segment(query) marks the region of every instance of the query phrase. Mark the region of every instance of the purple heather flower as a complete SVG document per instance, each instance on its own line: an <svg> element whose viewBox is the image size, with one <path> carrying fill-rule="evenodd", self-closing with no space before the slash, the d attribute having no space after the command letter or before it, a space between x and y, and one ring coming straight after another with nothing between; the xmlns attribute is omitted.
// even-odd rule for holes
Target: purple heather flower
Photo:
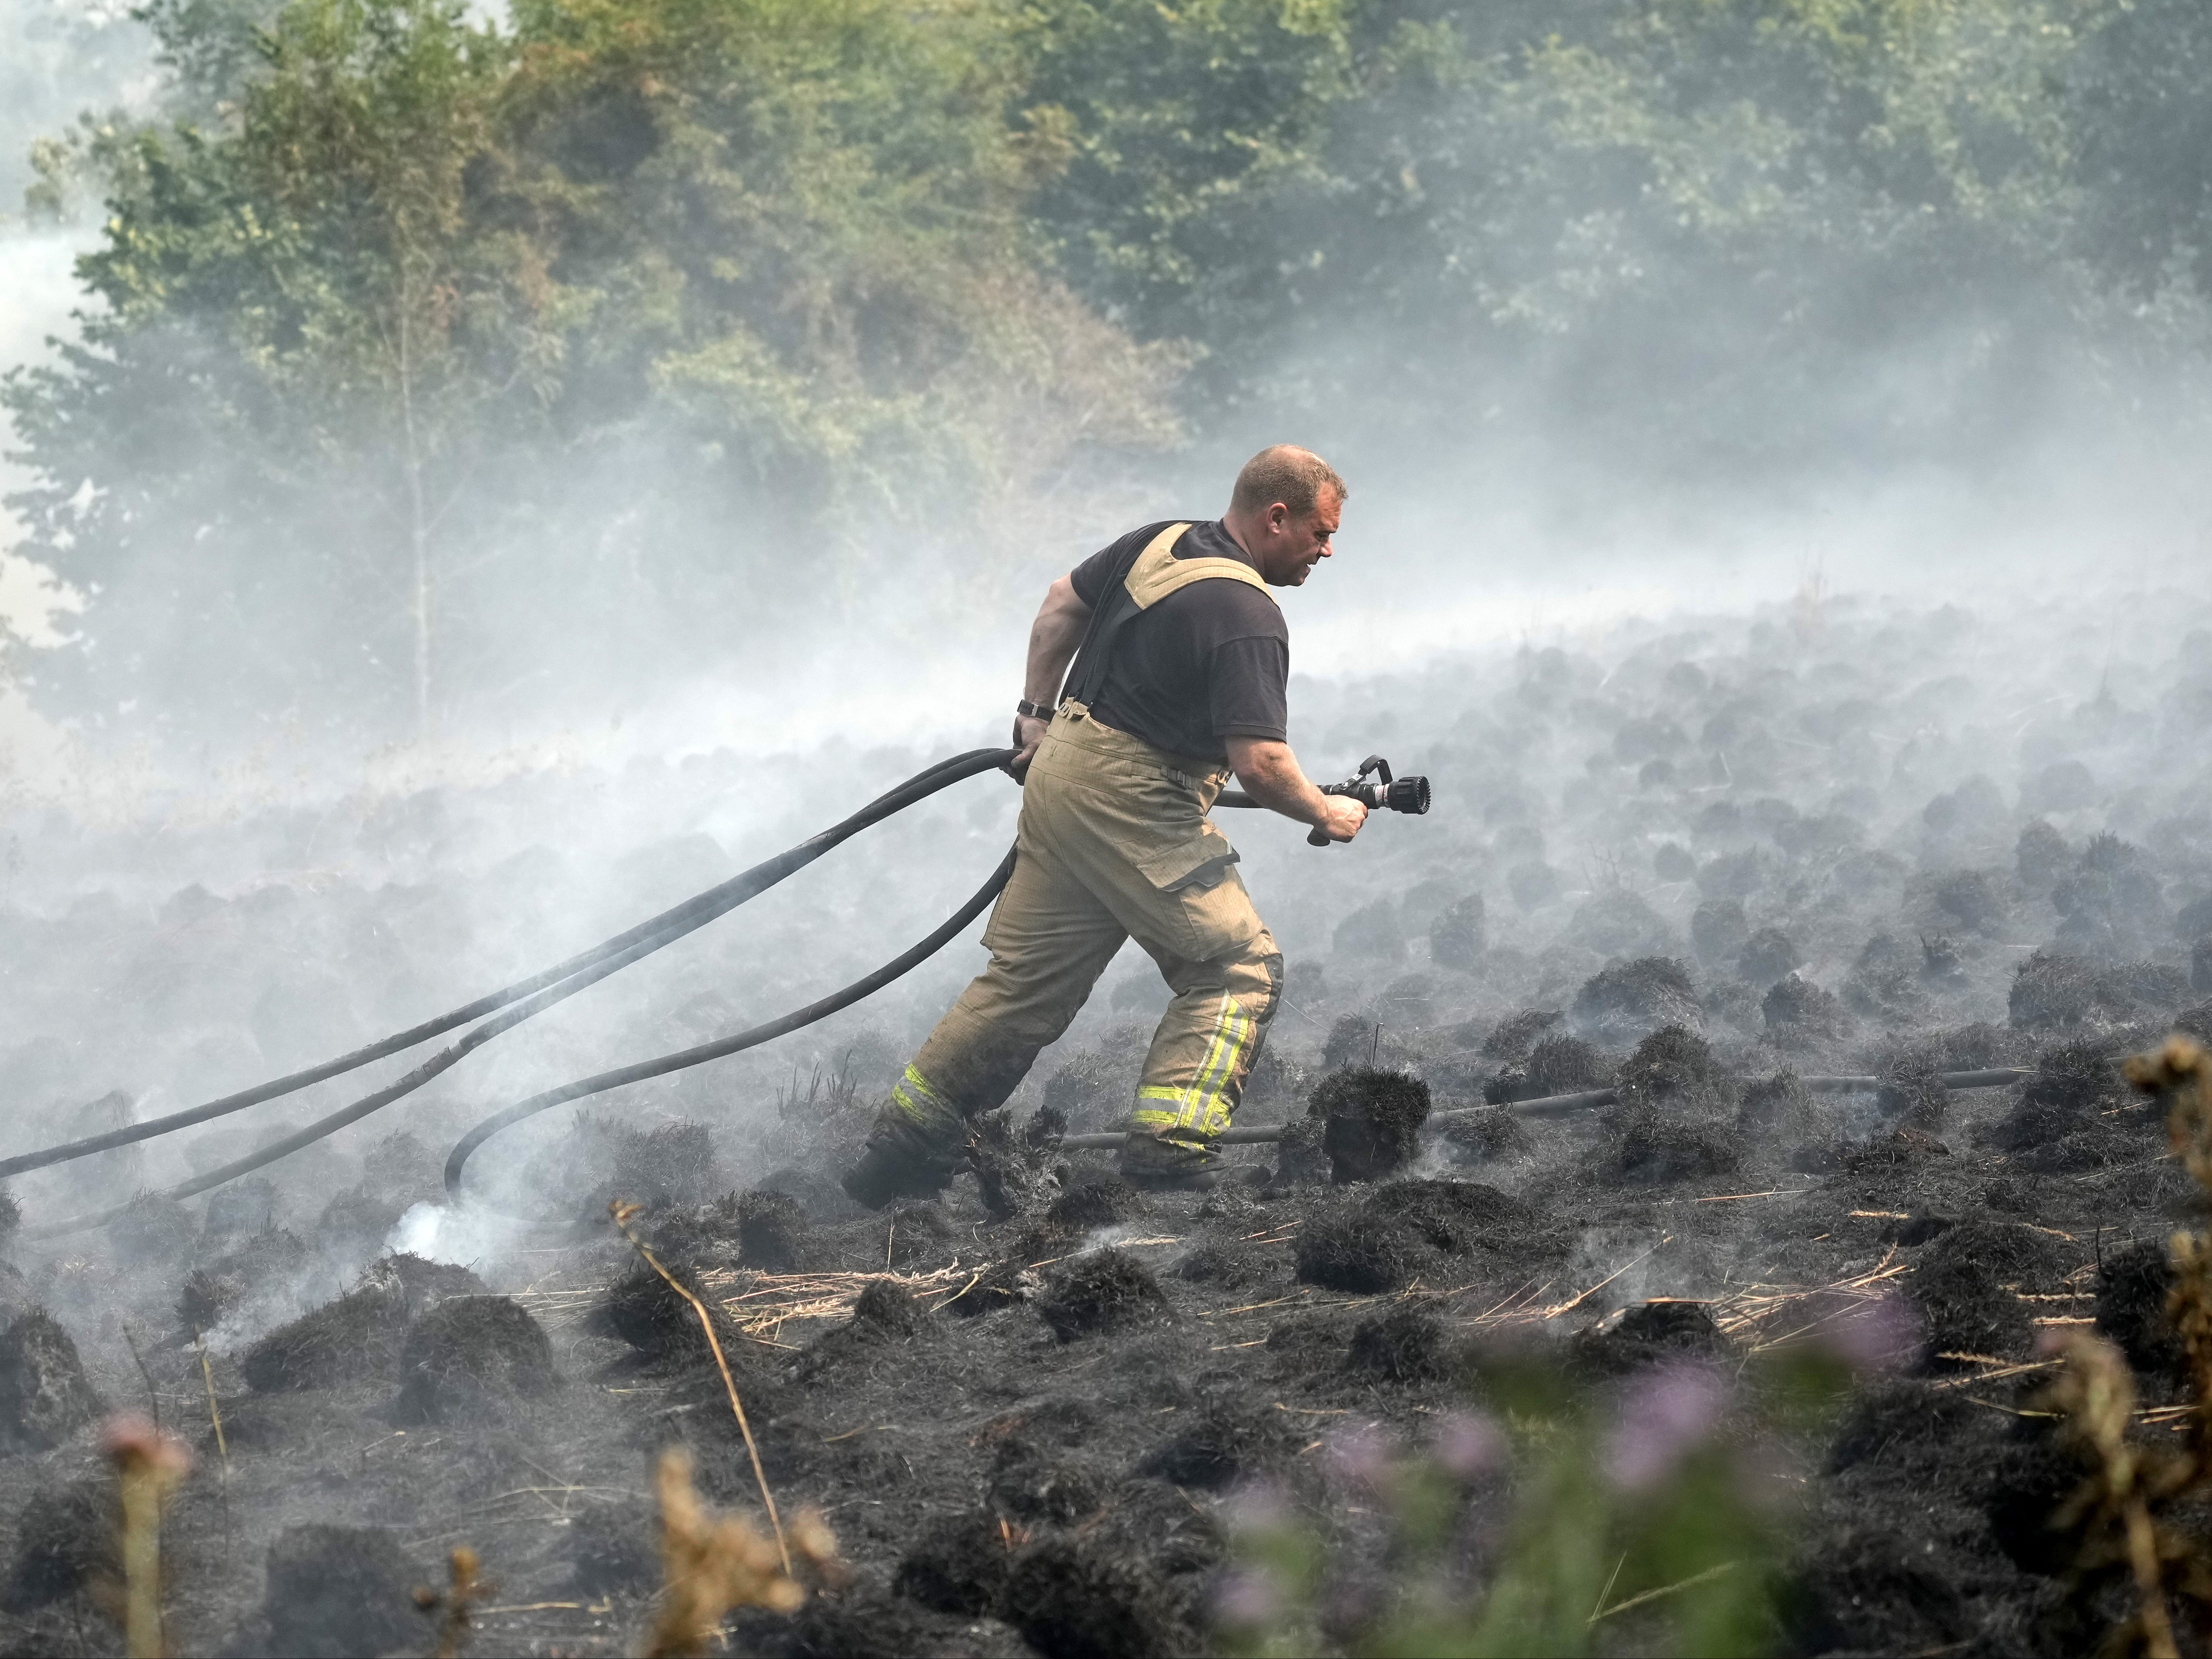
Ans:
<svg viewBox="0 0 2212 1659"><path fill-rule="evenodd" d="M1214 1593L1214 1612L1217 1621L1226 1626L1249 1629L1264 1626L1275 1620L1282 1610L1283 1597L1273 1575L1262 1570L1243 1569L1228 1573L1218 1582Z"/></svg>
<svg viewBox="0 0 2212 1659"><path fill-rule="evenodd" d="M1260 1532L1273 1530L1290 1523L1292 1507L1287 1494L1280 1486L1270 1481L1261 1481L1239 1487L1230 1498L1230 1516L1232 1526L1240 1531Z"/></svg>
<svg viewBox="0 0 2212 1659"><path fill-rule="evenodd" d="M1609 1439L1606 1459L1607 1471L1618 1486L1631 1492L1647 1490L1662 1480L1706 1436L1724 1407L1729 1392L1725 1380L1709 1368L1691 1364L1663 1366L1632 1388L1623 1401L1622 1417Z"/></svg>
<svg viewBox="0 0 2212 1659"><path fill-rule="evenodd" d="M1334 1577L1320 1597L1320 1614L1324 1628L1343 1634L1356 1632L1373 1623L1382 1613L1387 1599L1382 1587L1368 1576L1346 1576Z"/></svg>
<svg viewBox="0 0 2212 1659"><path fill-rule="evenodd" d="M1376 1425L1356 1424L1346 1426L1331 1437L1328 1453L1334 1469L1354 1480L1370 1486L1381 1484L1388 1475L1393 1446L1390 1439Z"/></svg>
<svg viewBox="0 0 2212 1659"><path fill-rule="evenodd" d="M1920 1339L1919 1322L1902 1296L1886 1295L1863 1304L1827 1325L1822 1334L1822 1341L1854 1370L1866 1373L1893 1370L1917 1350Z"/></svg>
<svg viewBox="0 0 2212 1659"><path fill-rule="evenodd" d="M1444 1470L1461 1481L1473 1481L1502 1466L1508 1451L1505 1438L1494 1422L1485 1415L1455 1412L1442 1417L1435 1426L1431 1441L1436 1460Z"/></svg>

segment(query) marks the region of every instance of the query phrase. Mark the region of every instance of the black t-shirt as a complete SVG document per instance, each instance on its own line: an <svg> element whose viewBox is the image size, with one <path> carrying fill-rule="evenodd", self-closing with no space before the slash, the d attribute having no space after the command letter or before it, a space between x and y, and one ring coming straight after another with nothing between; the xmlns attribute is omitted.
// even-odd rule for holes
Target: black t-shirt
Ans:
<svg viewBox="0 0 2212 1659"><path fill-rule="evenodd" d="M1092 713L1101 721L1170 753L1225 762L1227 736L1286 741L1287 627L1271 597L1241 580L1217 578L1189 583L1128 620L1115 645L1104 688L1093 702ZM1112 584L1121 582L1146 548L1173 520L1132 532L1079 564L1070 577L1077 595L1095 611ZM1254 563L1218 521L1194 523L1174 550L1175 558L1218 557Z"/></svg>

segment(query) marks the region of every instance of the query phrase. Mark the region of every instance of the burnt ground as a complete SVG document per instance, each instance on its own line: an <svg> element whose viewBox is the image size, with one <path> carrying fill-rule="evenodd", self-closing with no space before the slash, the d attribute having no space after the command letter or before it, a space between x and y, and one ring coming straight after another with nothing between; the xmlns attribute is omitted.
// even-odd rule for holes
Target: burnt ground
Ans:
<svg viewBox="0 0 2212 1659"><path fill-rule="evenodd" d="M732 1626L734 1651L1170 1653L1206 1650L1237 1493L1261 1483L1293 1492L1346 1566L1387 1555L1384 1524L1343 1493L1340 1448L1363 1433L1423 1446L1471 1400L1466 1369L1488 1343L1538 1341L1595 1400L1670 1354L1730 1365L1765 1343L1809 1340L1885 1294L1914 1314L1787 1455L1802 1494L1790 1623L1775 1644L1801 1650L2066 1650L2081 1631L2053 1617L2064 1568L2007 1532L2008 1451L2044 1327L2106 1316L2145 1368L2148 1406L2165 1401L2159 1318L2127 1265L2197 1205L2152 1112L2127 1097L2112 1066L2151 1026L2051 1042L2005 1030L1973 1039L2039 1069L2025 1087L1838 1102L1743 1083L1701 1040L1669 1028L1616 1060L1640 1094L1613 1110L1534 1122L1492 1158L1479 1135L1431 1140L1413 1170L1345 1186L1285 1178L1200 1196L1131 1194L1090 1153L1061 1158L1029 1212L994 1221L967 1176L939 1201L857 1215L797 1170L774 1193L658 1212L643 1224L671 1262L715 1299L769 1478L783 1506L824 1512L855 1576L793 1620L753 1614ZM647 1472L657 1447L689 1445L709 1496L747 1507L755 1484L693 1317L607 1227L520 1249L493 1276L388 1255L349 1293L210 1364L228 1455L218 1450L198 1351L179 1328L140 1332L145 1378L100 1378L112 1404L159 1412L200 1454L168 1525L173 1644L185 1653L422 1651L429 1623L394 1601L466 1542L496 1585L477 1651L614 1653L635 1644L659 1578ZM100 1604L106 1483L86 1431L92 1402L64 1401L6 1462L7 1651L120 1651ZM1599 1644L1627 1653L1653 1632L1629 1619ZM1323 1080L1322 1102L1358 1092L1356 1070ZM89 1258L60 1258L49 1273L100 1273ZM1510 1505L1510 1482L1468 1503Z"/></svg>
<svg viewBox="0 0 2212 1659"><path fill-rule="evenodd" d="M2045 1525L2075 1479L2033 1416L2043 1334L2096 1321L2136 1365L2142 1437L2171 1435L2178 1364L2163 1316L2162 1240L2203 1205L2117 1066L2175 1027L2212 1034L2212 635L2104 681L2106 647L2059 629L2051 649L1985 650L1962 616L1837 612L1632 640L1608 659L1553 649L1343 690L1308 761L1375 748L1438 779L1437 811L1322 854L1233 822L1253 887L1291 963L1285 1005L1239 1121L1290 1122L1283 1145L1236 1154L1267 1185L1140 1199L1054 1136L1108 1128L1126 1108L1158 988L1142 962L1116 968L941 1201L861 1215L834 1188L873 1102L975 959L955 951L805 1048L702 1070L525 1128L478 1155L486 1190L530 1222L435 1209L443 1148L490 1105L623 1056L702 1040L873 964L884 946L860 921L901 897L857 860L582 1017L535 1071L497 1072L183 1206L146 1198L112 1226L44 1244L0 1238L0 1653L117 1652L111 1490L94 1443L105 1412L152 1412L198 1449L166 1530L172 1645L181 1653L427 1652L435 1633L409 1598L465 1542L494 1585L474 1651L583 1654L635 1650L657 1583L654 1456L682 1443L714 1500L756 1509L753 1476L695 1324L605 1221L609 1199L635 1200L656 1251L714 1302L778 1502L826 1515L853 1577L792 1618L744 1615L726 1632L735 1652L1188 1653L1236 1646L1261 1522L1288 1516L1324 1547L1286 1649L1358 1650L1419 1587L1380 1460L1399 1447L1451 1474L1450 1501L1425 1522L1459 1606L1479 1606L1561 1444L1607 1448L1608 1480L1659 1406L1724 1402L1692 1427L1754 1464L1776 1571L1750 1650L1979 1654L2087 1652L2126 1611ZM234 890L88 885L161 855L212 866L217 841L27 840L82 896L1 915L21 994L0 1010L0 1083L36 1106L6 1130L9 1151L164 1108L103 1082L126 1054L196 1100L419 1018L728 873L685 802L724 799L744 767L729 756L626 779L615 795L679 828L649 883L578 912L544 848L468 874L439 841L511 796L519 823L583 820L550 777L233 834L233 860L344 857L408 878L239 878ZM32 1222L234 1157L266 1128L222 1127L18 1183ZM927 863L895 924L918 937L1005 846L1012 793L898 828ZM1618 1085L1619 1104L1556 1120L1492 1110L1423 1125L1422 1111ZM1820 1398L1786 1413L1760 1395L1767 1361L1802 1351L1832 1358ZM1638 1654L1674 1643L1662 1600L1587 1626L1598 1651ZM2032 1066L2025 1085L1946 1095L1943 1072ZM1871 1075L1873 1092L1813 1096L1797 1077ZM1548 1378L1535 1407L1498 1382L1516 1365ZM327 1030L342 986L371 999ZM760 828L766 851L817 825Z"/></svg>

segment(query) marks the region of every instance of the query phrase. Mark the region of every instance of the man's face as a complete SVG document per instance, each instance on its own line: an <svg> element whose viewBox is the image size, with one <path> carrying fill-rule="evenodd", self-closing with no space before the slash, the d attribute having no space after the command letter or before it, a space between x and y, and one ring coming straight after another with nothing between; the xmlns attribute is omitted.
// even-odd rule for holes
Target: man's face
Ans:
<svg viewBox="0 0 2212 1659"><path fill-rule="evenodd" d="M1297 516L1279 503L1270 508L1261 531L1261 545L1257 561L1263 578L1273 586L1302 586L1318 562L1333 555L1332 539L1340 523L1342 502L1335 492L1324 487L1319 493L1312 512Z"/></svg>

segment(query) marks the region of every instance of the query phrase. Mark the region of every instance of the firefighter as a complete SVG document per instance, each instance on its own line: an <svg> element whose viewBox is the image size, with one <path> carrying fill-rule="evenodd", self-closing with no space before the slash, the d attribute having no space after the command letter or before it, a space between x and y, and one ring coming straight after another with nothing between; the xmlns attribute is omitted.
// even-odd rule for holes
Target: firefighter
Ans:
<svg viewBox="0 0 2212 1659"><path fill-rule="evenodd" d="M1303 448L1275 445L1245 464L1219 521L1152 523L1122 537L1052 583L1032 627L1010 769L1024 786L1014 872L982 936L991 960L934 1029L883 1106L844 1189L869 1207L941 1190L960 1164L969 1117L1001 1105L1045 1046L1061 1035L1124 940L1133 937L1157 963L1173 996L1147 1054L1119 1163L1127 1180L1150 1188L1206 1188L1218 1180L1216 1139L1228 1127L1282 993L1282 958L1235 868L1239 856L1207 814L1232 774L1255 801L1344 842L1355 837L1367 812L1358 800L1323 794L1304 775L1286 742L1287 628L1269 586L1299 586L1332 551L1346 488L1328 464Z"/></svg>

